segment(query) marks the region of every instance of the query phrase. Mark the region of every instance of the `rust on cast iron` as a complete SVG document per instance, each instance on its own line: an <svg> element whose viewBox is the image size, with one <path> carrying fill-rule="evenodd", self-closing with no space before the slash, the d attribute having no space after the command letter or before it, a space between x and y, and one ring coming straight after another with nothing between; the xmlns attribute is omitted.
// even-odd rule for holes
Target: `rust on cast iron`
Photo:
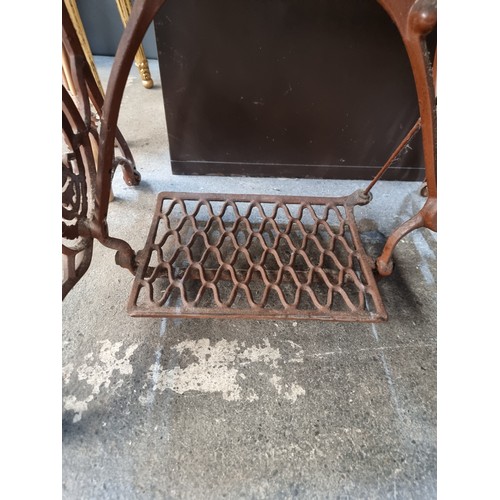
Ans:
<svg viewBox="0 0 500 500"><path fill-rule="evenodd" d="M432 64L425 37L437 26L437 0L378 0L397 26L408 54L415 82L420 114L425 170L427 199L423 206L412 218L401 225L390 235L380 256L377 260L377 269L380 275L387 276L391 274L393 269L392 255L397 244L405 235L412 231L424 227L437 232L437 205L436 112L435 78L436 62Z"/></svg>
<svg viewBox="0 0 500 500"><path fill-rule="evenodd" d="M347 197L309 198L177 193L160 193L145 249L137 253L125 241L109 236L107 218L112 177L116 164L114 145L119 132L116 124L127 78L136 53L149 25L166 0L136 0L116 53L105 98L99 102L101 122L99 136L96 181L89 184L95 192L95 203L80 225L80 236L98 239L103 245L116 250L115 262L136 274L127 310L134 316L237 317L250 318L317 319L344 321L380 321L386 319L386 313L375 281L374 270L384 277L392 272L392 254L399 240L410 231L422 227L437 231L436 105L433 69L426 44L426 37L437 24L437 9L435 0L378 0L397 26L409 56L416 87L420 117L368 187ZM419 127L422 131L427 193L427 200L419 212L392 233L376 262L364 251L354 217L353 207L369 202L370 191ZM293 227L298 228L299 241L295 243ZM225 220L228 211L233 213L233 220ZM277 213L281 210L285 216L281 220Z"/></svg>
<svg viewBox="0 0 500 500"><path fill-rule="evenodd" d="M289 197L179 193L161 193L145 248L139 254L139 264L127 310L133 316L221 317L265 319L310 319L336 321L381 321L387 318L373 273L374 262L364 251L354 218L353 208L368 203L369 198L360 191L346 197L335 198Z"/></svg>
<svg viewBox="0 0 500 500"><path fill-rule="evenodd" d="M96 156L100 154L98 124L105 98L90 67L65 2L62 2L62 45L63 53L62 118L62 134L66 150L63 155L62 164L62 239L63 273L62 293L63 299L85 273L89 266L92 258L93 239L97 237L102 242L106 241L120 247L124 246L101 231L91 231L96 226L97 188ZM140 176L129 148L122 134L116 129L114 142L120 151L122 156L115 155L114 151L109 163L110 183L116 167L121 166L125 182L129 185L137 185L140 181ZM102 221L97 225L102 228L106 224Z"/></svg>

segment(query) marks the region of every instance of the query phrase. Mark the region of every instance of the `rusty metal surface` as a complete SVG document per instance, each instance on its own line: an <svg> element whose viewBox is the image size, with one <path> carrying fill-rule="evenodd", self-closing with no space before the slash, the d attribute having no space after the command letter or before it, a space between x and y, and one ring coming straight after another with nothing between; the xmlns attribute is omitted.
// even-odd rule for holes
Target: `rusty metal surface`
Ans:
<svg viewBox="0 0 500 500"><path fill-rule="evenodd" d="M137 254L126 241L109 236L107 219L113 174L118 162L114 155L116 141L120 136L117 124L120 106L131 65L145 32L165 0L136 0L118 47L105 98L94 92L84 59L72 45L68 50L73 79L91 96L78 104L85 123L72 131L76 138L95 137L87 120L90 100L98 108L101 121L99 133L96 181L89 193L95 193L95 203L72 229L85 238L96 239L105 246L116 251L115 262L136 275L129 304L129 313L134 316L183 316L310 319L345 321L381 321L386 315L373 275L375 266L381 276L392 272L392 252L402 236L419 227L437 230L436 141L436 105L432 66L424 38L436 25L436 2L432 0L379 0L398 28L406 48L412 68L420 109L428 198L421 210L391 234L381 255L375 263L364 252L354 218L353 207L368 200L366 195L374 184L346 198L313 199L243 196L230 195L225 206L233 210L236 224L225 226L224 215L211 204L224 204L225 196L161 193L146 248ZM378 180L404 145L403 140L374 181ZM311 205L322 207L337 220L324 219ZM68 48L76 35L63 29L63 41ZM247 213L237 204L254 203L255 214ZM246 232L252 236L251 240L238 241L237 232ZM204 225L199 216L205 210L211 223ZM291 205L303 209L299 216L292 216ZM293 235L302 234L300 244L294 244ZM220 231L220 238L213 240L213 229ZM286 216L281 222L277 214L281 209ZM200 244L202 254L192 254ZM289 249L280 255L280 244ZM73 158L68 157L65 164L67 169ZM81 259L84 268L90 257ZM191 237L182 234L190 228ZM63 10L64 29L67 15ZM196 203L190 209L188 201ZM180 211L175 220L175 209ZM303 214L311 220L302 220Z"/></svg>
<svg viewBox="0 0 500 500"><path fill-rule="evenodd" d="M93 241L95 237L107 241L100 231L94 231L97 207L97 178L96 165L100 150L98 143L99 131L99 120L104 103L104 97L91 69L66 4L62 1L62 45L63 59L62 114L62 132L64 147L62 162L62 260L63 267L62 292L63 299L85 273L92 259ZM121 155L113 155L107 167L111 182L115 169L121 165L124 181L129 185L137 185L140 181L140 176L129 148L120 131L116 128L114 138ZM116 246L117 241L112 238L107 238Z"/></svg>
<svg viewBox="0 0 500 500"><path fill-rule="evenodd" d="M133 316L190 317L230 317L262 319L304 319L376 322L387 318L372 271L374 262L364 251L356 225L353 210L356 205L365 204L369 199L359 191L347 197L335 198L316 198L178 193L160 193L146 248L140 252L138 269L129 302L128 312Z"/></svg>
<svg viewBox="0 0 500 500"><path fill-rule="evenodd" d="M95 211L95 195L96 173L93 145L97 144L97 130L91 107L91 101L87 84L86 63L85 57L65 4L63 2L63 55L67 65L66 82L71 89L71 93L63 84L62 89L62 134L65 147L62 160L62 261L63 267L62 294L63 298L86 272L92 259L93 238L82 230L82 225L91 220Z"/></svg>
<svg viewBox="0 0 500 500"><path fill-rule="evenodd" d="M437 141L436 135L437 131L436 74L436 59L432 63L427 44L427 36L437 27L437 0L378 0L396 25L404 43L412 69L419 105L425 168L427 200L421 209L411 218L393 231L389 237L383 250L377 261L377 270L381 276L387 276L391 274L393 269L392 255L396 246L403 236L414 230L424 227L437 232L437 161L436 157Z"/></svg>
<svg viewBox="0 0 500 500"><path fill-rule="evenodd" d="M81 221L89 220L94 210L95 167L89 132L85 133L86 127L81 115L68 91L63 86L62 103L62 125L63 137L68 150L63 154L62 163L62 239L63 273L62 293L64 297L84 274L89 267L92 255L93 243L93 238L81 234L80 225Z"/></svg>

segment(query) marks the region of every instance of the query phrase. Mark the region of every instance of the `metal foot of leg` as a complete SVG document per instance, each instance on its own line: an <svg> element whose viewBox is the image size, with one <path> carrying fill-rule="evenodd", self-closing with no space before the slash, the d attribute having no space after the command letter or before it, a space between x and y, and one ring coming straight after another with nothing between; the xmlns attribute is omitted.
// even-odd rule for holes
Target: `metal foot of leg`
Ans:
<svg viewBox="0 0 500 500"><path fill-rule="evenodd" d="M429 198L420 211L413 217L397 228L389 237L380 256L376 261L377 271L382 276L389 276L393 270L393 266L392 255L395 248L399 241L407 234L416 229L424 227L437 232L437 202L435 198Z"/></svg>

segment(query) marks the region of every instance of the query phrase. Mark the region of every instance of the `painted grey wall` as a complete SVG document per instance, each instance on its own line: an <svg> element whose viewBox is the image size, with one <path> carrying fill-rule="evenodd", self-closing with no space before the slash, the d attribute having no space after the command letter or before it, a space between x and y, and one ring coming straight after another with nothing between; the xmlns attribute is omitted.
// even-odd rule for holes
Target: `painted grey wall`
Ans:
<svg viewBox="0 0 500 500"><path fill-rule="evenodd" d="M77 4L93 55L114 56L117 48L120 37L123 31L123 27L119 13L116 5L115 0L78 0ZM158 59L153 23L151 24L143 40L143 46L148 59Z"/></svg>

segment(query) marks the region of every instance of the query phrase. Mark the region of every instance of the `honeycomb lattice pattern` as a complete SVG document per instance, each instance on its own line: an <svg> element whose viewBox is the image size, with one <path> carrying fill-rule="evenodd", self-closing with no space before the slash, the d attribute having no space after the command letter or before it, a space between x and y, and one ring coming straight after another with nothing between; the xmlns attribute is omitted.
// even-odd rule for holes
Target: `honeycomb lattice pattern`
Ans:
<svg viewBox="0 0 500 500"><path fill-rule="evenodd" d="M316 319L340 321L380 321L386 317L372 271L372 261L363 250L353 215L353 206L364 202L356 194L342 198L277 198L267 196L161 193L145 249L139 253L139 264L129 304L129 313L134 316L229 317L291 319Z"/></svg>

